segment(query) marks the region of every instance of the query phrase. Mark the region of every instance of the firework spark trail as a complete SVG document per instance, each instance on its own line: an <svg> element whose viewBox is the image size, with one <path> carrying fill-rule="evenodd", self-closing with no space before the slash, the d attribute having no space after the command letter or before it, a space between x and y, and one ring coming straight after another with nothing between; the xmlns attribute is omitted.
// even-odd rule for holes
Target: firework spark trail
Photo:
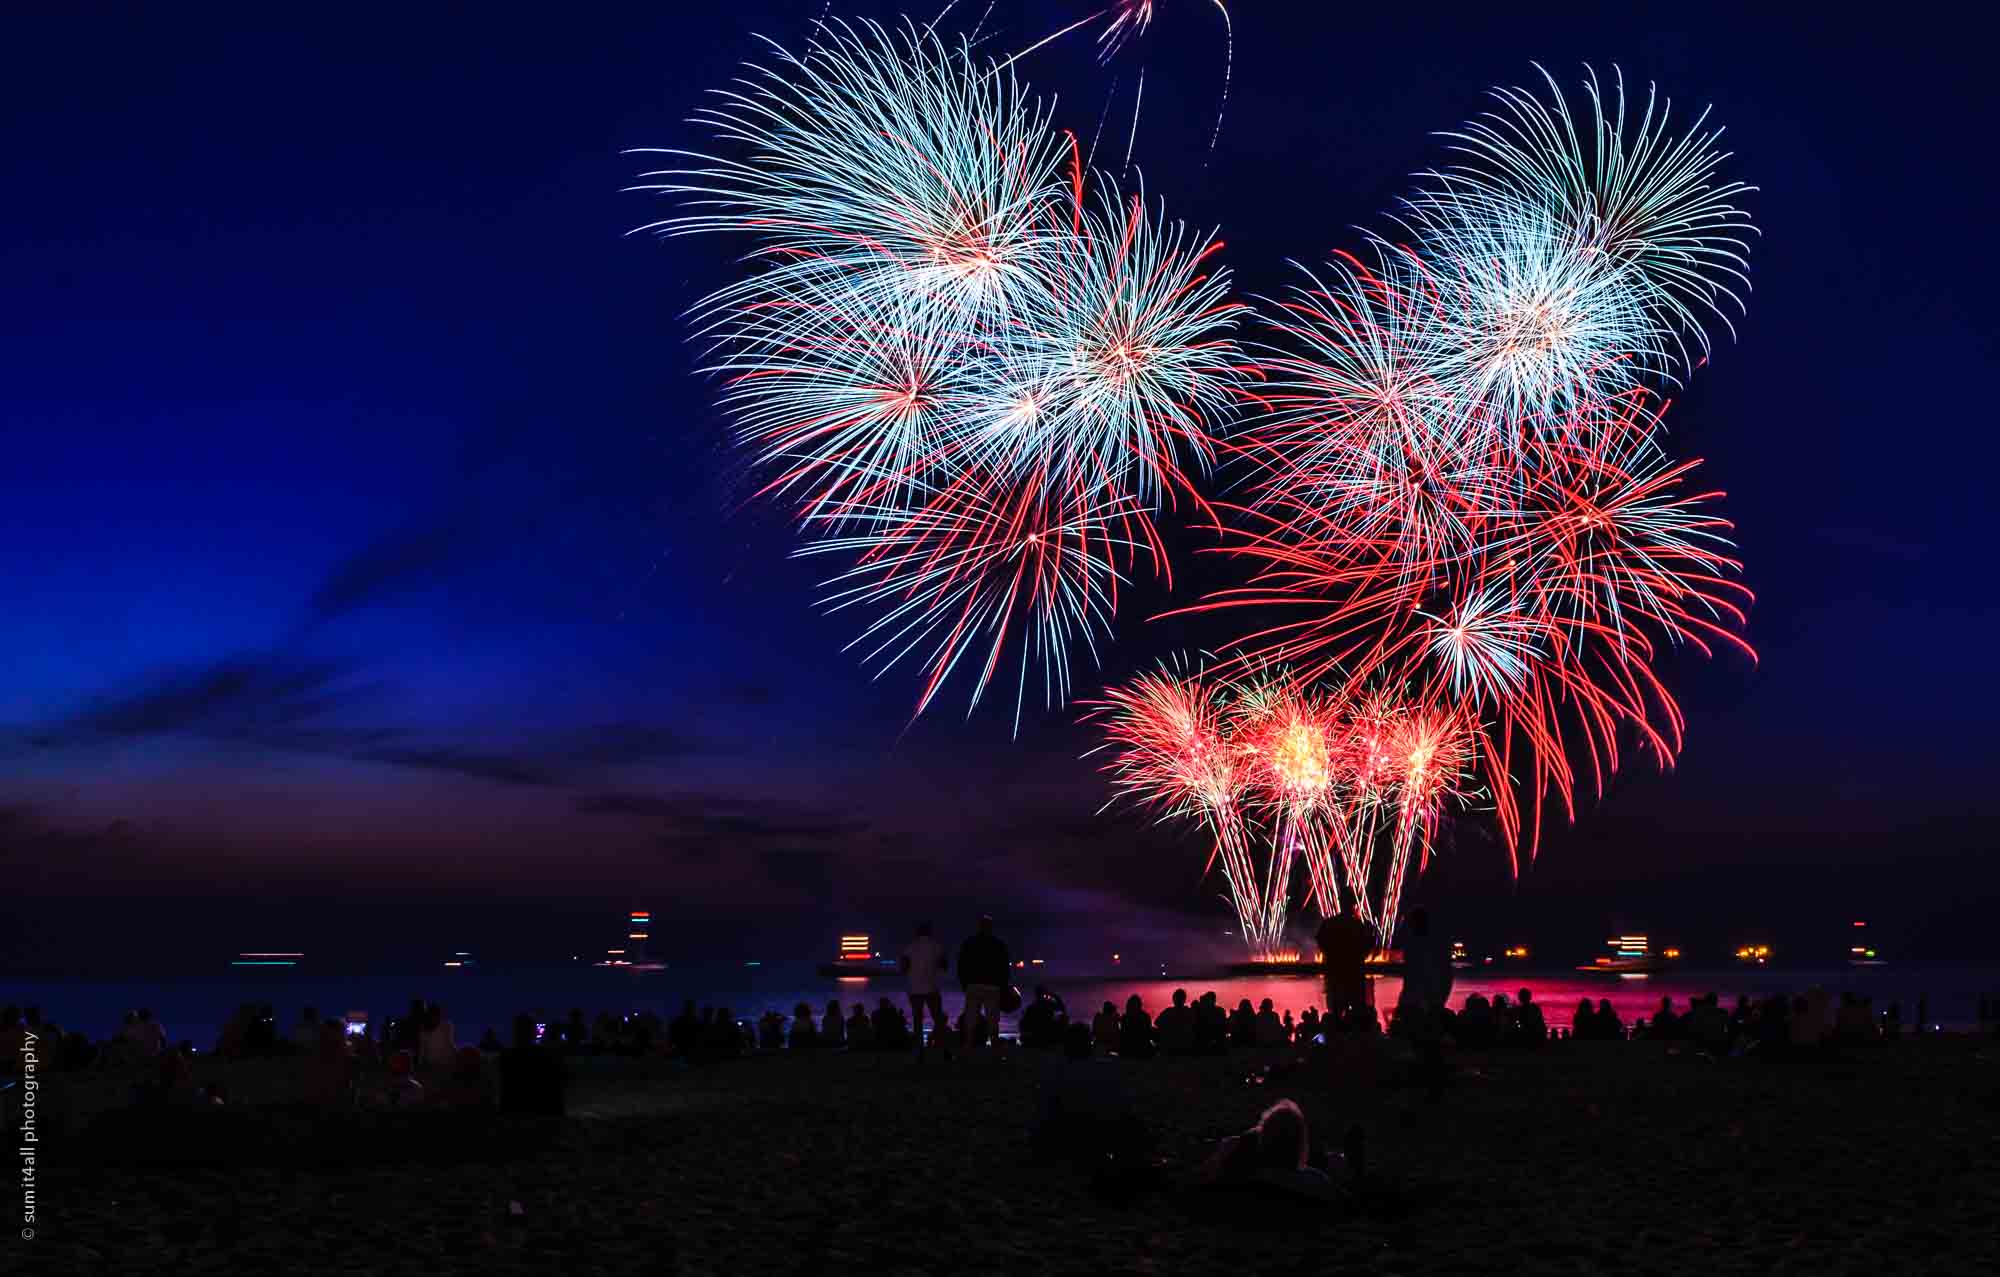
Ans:
<svg viewBox="0 0 2000 1277"><path fill-rule="evenodd" d="M1210 835L1209 868L1220 862L1245 942L1254 956L1269 957L1284 946L1295 866L1305 861L1313 905L1326 917L1339 911L1343 867L1348 895L1387 944L1413 858L1421 870L1443 812L1464 800L1472 759L1472 729L1458 715L1426 709L1385 688L1351 698L1305 690L1289 670L1268 670L1226 681L1207 669L1184 673L1165 667L1108 690L1085 714L1102 729L1114 791L1166 819L1188 819ZM1266 847L1260 861L1251 848L1260 841Z"/></svg>
<svg viewBox="0 0 2000 1277"><path fill-rule="evenodd" d="M1096 35L1099 64L1107 64L1129 45L1145 35L1153 22L1157 0L1118 0L1041 38L997 65L1003 71L1018 61L1103 18L1109 19ZM1224 0L1207 0L1222 17L1224 37L1224 72L1219 102L1204 165L1216 149L1231 90L1233 75L1233 20ZM1145 68L1142 64L1129 132L1125 166L1130 167L1144 95ZM1106 111L1117 88L1115 79L1106 99Z"/></svg>
<svg viewBox="0 0 2000 1277"><path fill-rule="evenodd" d="M932 29L829 21L798 56L775 46L772 66L751 68L696 118L724 145L718 156L671 150L676 166L647 174L643 189L681 198L683 209L642 229L665 235L732 233L752 243L743 274L691 308L740 442L767 476L759 495L789 503L813 538L800 553L850 556L854 566L828 579L826 606L872 613L853 646L881 670L910 662L922 669L921 714L953 672L965 670L975 707L1013 653L1016 726L1032 682L1052 705L1068 698L1074 654L1097 660L1125 574L1139 558L1170 574L1153 516L1182 500L1206 513L1195 483L1214 464L1245 364L1231 334L1245 308L1231 301L1218 243L1109 185L1088 195L1075 141L1006 69L975 61L968 41L949 49Z"/></svg>

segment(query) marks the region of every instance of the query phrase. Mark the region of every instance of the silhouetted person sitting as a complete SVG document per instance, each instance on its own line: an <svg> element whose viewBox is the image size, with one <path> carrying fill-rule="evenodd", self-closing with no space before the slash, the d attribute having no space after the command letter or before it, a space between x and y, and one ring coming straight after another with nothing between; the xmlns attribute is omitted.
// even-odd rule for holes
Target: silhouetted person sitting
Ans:
<svg viewBox="0 0 2000 1277"><path fill-rule="evenodd" d="M1684 1036L1681 1018L1674 1010L1671 996L1663 996L1659 1007L1652 1018L1648 1036L1656 1039L1667 1040L1678 1040Z"/></svg>
<svg viewBox="0 0 2000 1277"><path fill-rule="evenodd" d="M784 1042L784 1018L773 1009L768 1009L758 1018L756 1048L766 1051L782 1049Z"/></svg>
<svg viewBox="0 0 2000 1277"><path fill-rule="evenodd" d="M1240 1000L1238 1006L1229 1015L1227 1033L1229 1046L1233 1048L1245 1048L1255 1045L1255 1011L1246 997Z"/></svg>
<svg viewBox="0 0 2000 1277"><path fill-rule="evenodd" d="M1607 999L1600 999L1597 1004L1597 1032L1602 1040L1623 1041L1625 1037L1625 1026Z"/></svg>
<svg viewBox="0 0 2000 1277"><path fill-rule="evenodd" d="M1465 1047L1477 1049L1493 1045L1497 1034L1497 1027L1491 1004L1483 995L1475 993L1467 996L1456 1020L1458 1041Z"/></svg>
<svg viewBox="0 0 2000 1277"><path fill-rule="evenodd" d="M1106 1000L1092 1022L1091 1031L1093 1043L1100 1052L1116 1052L1119 1027L1119 1019L1115 1004Z"/></svg>
<svg viewBox="0 0 2000 1277"><path fill-rule="evenodd" d="M1596 1011L1591 1000L1587 997L1581 999L1573 1015L1571 1030L1571 1037L1576 1040L1596 1040L1600 1032L1600 1027Z"/></svg>
<svg viewBox="0 0 2000 1277"><path fill-rule="evenodd" d="M316 1008L308 1006L304 1010L300 1020L292 1029L290 1035L290 1043L297 1052L310 1054L317 1051L319 1036L319 1016Z"/></svg>
<svg viewBox="0 0 2000 1277"><path fill-rule="evenodd" d="M1284 1026L1274 1009L1273 1001L1267 998L1262 1000L1260 1008L1254 1015L1252 1038L1254 1046L1265 1047L1281 1045L1286 1038Z"/></svg>
<svg viewBox="0 0 2000 1277"><path fill-rule="evenodd" d="M908 1047L908 1031L902 1012L891 1003L887 997L879 998L877 1007L872 1016L875 1048L881 1050L899 1050Z"/></svg>
<svg viewBox="0 0 2000 1277"><path fill-rule="evenodd" d="M812 1017L812 1009L807 1003L796 1003L788 1036L788 1045L792 1050L813 1049L819 1045L818 1033Z"/></svg>
<svg viewBox="0 0 2000 1277"><path fill-rule="evenodd" d="M536 1023L530 1015L521 1014L514 1018L512 1029L513 1046L500 1054L500 1109L506 1113L560 1117L565 1113L565 1063L557 1052L536 1042Z"/></svg>
<svg viewBox="0 0 2000 1277"><path fill-rule="evenodd" d="M1684 1022L1684 1029L1687 1037L1705 1050L1718 1054L1728 1051L1731 1036L1728 1016L1720 1008L1718 995L1712 992L1694 1000Z"/></svg>
<svg viewBox="0 0 2000 1277"><path fill-rule="evenodd" d="M1184 988L1173 990L1171 1006L1161 1011L1155 1022L1155 1033L1160 1051L1172 1055L1184 1055L1192 1053L1195 1047L1196 1027L1196 1013L1188 1004L1188 992Z"/></svg>
<svg viewBox="0 0 2000 1277"><path fill-rule="evenodd" d="M819 1027L820 1046L837 1049L846 1045L845 1023L838 1000L830 1000L826 1005Z"/></svg>
<svg viewBox="0 0 2000 1277"><path fill-rule="evenodd" d="M675 1053L683 1055L691 1054L698 1047L701 1029L694 1002L690 999L685 1002L681 1011L669 1024L667 1030L668 1042Z"/></svg>
<svg viewBox="0 0 2000 1277"><path fill-rule="evenodd" d="M1053 1049L1061 1044L1068 1026L1066 1010L1060 1000L1044 986L1036 986L1033 999L1019 1014L1019 1036L1022 1046L1045 1049Z"/></svg>
<svg viewBox="0 0 2000 1277"><path fill-rule="evenodd" d="M1539 1046L1546 1042L1548 1035L1547 1025L1540 1006L1533 1002L1531 989L1524 987L1518 990L1518 1005L1516 1015L1516 1039L1520 1044L1528 1046Z"/></svg>
<svg viewBox="0 0 2000 1277"><path fill-rule="evenodd" d="M874 1024L862 1004L857 1003L852 1006L851 1013L847 1022L847 1037L851 1050L868 1050L874 1048Z"/></svg>
<svg viewBox="0 0 2000 1277"><path fill-rule="evenodd" d="M1196 1051L1203 1054L1220 1054L1227 1050L1228 1017L1219 1004L1216 993L1212 990L1204 993L1195 1005Z"/></svg>
<svg viewBox="0 0 2000 1277"><path fill-rule="evenodd" d="M1119 1055L1132 1059L1148 1059L1154 1054L1155 1044L1151 1016L1145 1011L1141 997L1135 993L1129 997L1119 1027Z"/></svg>
<svg viewBox="0 0 2000 1277"><path fill-rule="evenodd" d="M972 1048L971 1022L978 1018L985 1018L991 1021L994 1043L998 1046L1002 996L1011 983L1011 956L1006 944L995 935L993 919L989 916L981 916L976 932L962 943L957 960L957 973L965 994L965 1003L961 1019L967 1023L964 1046Z"/></svg>
<svg viewBox="0 0 2000 1277"><path fill-rule="evenodd" d="M717 1055L732 1056L740 1054L746 1045L744 1029L737 1023L733 1008L719 1008L709 1030L707 1049Z"/></svg>
<svg viewBox="0 0 2000 1277"><path fill-rule="evenodd" d="M1772 1054L1789 1049L1791 1042L1791 1029L1789 1021L1789 1001L1781 995L1764 999L1753 1013L1749 1027L1749 1034L1757 1050L1764 1054Z"/></svg>
<svg viewBox="0 0 2000 1277"><path fill-rule="evenodd" d="M1604 1029L1598 1025L1598 1011L1587 997L1576 1002L1576 1013L1570 1017L1570 1037L1581 1043L1596 1041Z"/></svg>
<svg viewBox="0 0 2000 1277"><path fill-rule="evenodd" d="M485 1029L477 1045L477 1049L484 1053L496 1053L504 1049L504 1044L498 1036L494 1029L489 1025Z"/></svg>

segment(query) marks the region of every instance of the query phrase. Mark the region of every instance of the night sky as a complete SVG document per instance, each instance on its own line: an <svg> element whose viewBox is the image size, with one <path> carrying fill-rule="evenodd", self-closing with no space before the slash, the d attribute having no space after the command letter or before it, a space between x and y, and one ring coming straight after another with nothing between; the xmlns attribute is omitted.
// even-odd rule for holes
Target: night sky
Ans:
<svg viewBox="0 0 2000 1277"><path fill-rule="evenodd" d="M0 959L13 969L90 970L134 961L212 971L238 949L301 948L354 964L429 959L451 947L531 961L601 937L614 910L647 905L685 953L820 955L844 927L899 933L920 913L956 928L983 905L1017 938L1084 954L1228 926L1192 842L1110 812L1072 711L1030 711L1016 741L1005 695L965 718L960 687L912 726L909 672L873 681L842 648L852 627L811 607L822 565L787 560L796 538L783 513L758 502L694 363L682 310L732 272L733 243L626 235L668 208L623 188L645 164L626 147L704 145L685 117L767 36L798 45L822 0L742 0L604 12L482 9L13 12L6 25L2 354L5 392L0 651ZM1151 36L1103 69L1075 37L1021 64L1080 134L1148 68L1135 161L1175 214L1222 230L1241 291L1270 293L1382 215L1494 83L1530 83L1538 60L1575 85L1585 61L1659 83L1681 111L1713 102L1759 225L1749 315L1674 403L1670 445L1726 490L1757 599L1749 635L1764 658L1667 661L1690 721L1683 763L1663 777L1641 759L1514 883L1485 817L1460 819L1424 892L1467 935L1589 946L1619 925L1716 945L1756 935L1833 952L1848 917L1869 917L1901 953L1975 952L2000 887L1987 808L1999 698L1991 672L1994 293L1990 51L1939 26L1860 27L1687 6L1557 15L1238 1L1234 93L1213 162L1201 166L1221 73L1220 25L1204 3L1163 0ZM1230 579L1226 566L1185 554L1176 589L1128 596L1108 678L1228 632L1145 617ZM991 49L1009 53L1088 11L1082 4L999 2Z"/></svg>

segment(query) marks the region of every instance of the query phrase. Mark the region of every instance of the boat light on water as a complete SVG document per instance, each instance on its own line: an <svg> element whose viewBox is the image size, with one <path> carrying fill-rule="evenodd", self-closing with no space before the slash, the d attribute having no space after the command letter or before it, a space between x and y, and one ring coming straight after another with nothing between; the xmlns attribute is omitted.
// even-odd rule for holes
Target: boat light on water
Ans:
<svg viewBox="0 0 2000 1277"><path fill-rule="evenodd" d="M885 959L872 948L870 935L851 933L840 935L836 961L821 964L818 970L821 975L844 979L850 978L863 979L873 975L900 974L897 962Z"/></svg>
<svg viewBox="0 0 2000 1277"><path fill-rule="evenodd" d="M1746 944L1736 949L1735 956L1738 961L1763 966L1773 954L1770 946L1762 944Z"/></svg>
<svg viewBox="0 0 2000 1277"><path fill-rule="evenodd" d="M1660 969L1663 963L1680 957L1680 949L1671 947L1663 949L1657 956L1651 951L1649 937L1643 934L1626 934L1609 939L1606 946L1612 951L1607 955L1596 958L1592 964L1579 966L1577 970L1594 973L1643 976Z"/></svg>
<svg viewBox="0 0 2000 1277"><path fill-rule="evenodd" d="M1529 946L1524 945L1512 945L1503 950L1503 957L1512 960L1527 960L1530 956Z"/></svg>

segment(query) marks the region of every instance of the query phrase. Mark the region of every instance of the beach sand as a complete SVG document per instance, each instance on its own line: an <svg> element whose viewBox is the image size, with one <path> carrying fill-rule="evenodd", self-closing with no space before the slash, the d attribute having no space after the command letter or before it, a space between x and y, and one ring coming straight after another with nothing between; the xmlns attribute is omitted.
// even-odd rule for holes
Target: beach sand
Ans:
<svg viewBox="0 0 2000 1277"><path fill-rule="evenodd" d="M105 1076L47 1078L40 1237L5 1249L31 1272L816 1273L1550 1272L1789 1273L2000 1272L2000 1045L1947 1037L1766 1063L1711 1059L1652 1043L1576 1044L1452 1056L1454 1080L1437 1103L1413 1089L1361 1085L1314 1065L1256 1086L1245 1078L1296 1051L1118 1063L1160 1138L1166 1185L1125 1202L1100 1199L1071 1167L1034 1165L1025 1139L1045 1072L1061 1063L1040 1051L920 1066L904 1055L800 1053L681 1069L611 1060L578 1061L566 1120L465 1122L351 1114L328 1120L293 1104L296 1070L285 1062L201 1063L202 1077L226 1072L234 1098L228 1124L139 1135L114 1112L125 1082ZM1337 1150L1351 1122L1366 1133L1368 1174L1329 1204L1189 1187L1189 1173L1220 1137L1241 1131L1281 1095L1300 1100L1320 1141Z"/></svg>

